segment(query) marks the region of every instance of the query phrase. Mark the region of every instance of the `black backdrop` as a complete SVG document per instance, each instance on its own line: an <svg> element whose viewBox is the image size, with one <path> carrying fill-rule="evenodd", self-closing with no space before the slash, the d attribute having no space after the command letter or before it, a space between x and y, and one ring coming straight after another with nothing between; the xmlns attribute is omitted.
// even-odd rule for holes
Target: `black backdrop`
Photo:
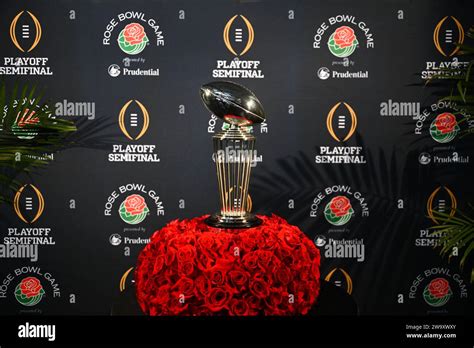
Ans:
<svg viewBox="0 0 474 348"><path fill-rule="evenodd" d="M199 216L217 210L217 194L209 115L199 100L199 85L212 80L219 61L233 62L235 56L224 43L223 28L234 15L243 15L251 24L255 36L251 47L239 61L258 61L263 78L234 78L254 91L268 114L267 133L256 127L258 155L264 159L252 170L251 191L254 213L281 215L313 239L319 236L335 239L357 240L364 245L364 259L323 257L321 271L323 278L336 268L346 272L335 271L331 279L352 292L361 314L462 313L469 296L469 276L458 269L459 256L446 263L431 246L417 246L421 231L434 224L427 216L427 199L439 187L435 200L443 199L452 205L446 186L454 195L458 208L465 210L472 195L470 162L436 164L435 157L450 157L454 151L464 158L472 154L471 137L457 137L448 144L437 144L429 135L428 126L439 112L431 113L420 135L415 134L416 112L408 112L403 116L383 116L382 103L417 103L422 111L438 101L434 88L424 88L422 74L428 62L453 62L453 57L444 57L434 44L433 31L442 18L440 43L447 54L453 51L443 32L451 27L455 43L459 35L454 16L466 31L472 23L473 4L468 1L136 1L119 0L47 1L5 1L1 3L0 35L2 67L8 57L46 57L52 75L3 75L10 87L15 80L36 82L53 102L94 103L95 117L78 116L78 109L71 112L79 126L77 137L82 145L54 154L54 161L45 170L20 178L22 182L35 184L44 197L45 209L36 222L24 224L9 203L1 206L1 238L9 237L9 228L48 227L55 245L39 245L39 260L1 259L0 274L6 297L0 298L2 314L15 314L27 312L73 314L107 314L119 294L122 276L134 263L144 244L127 244L126 239L144 239L173 219ZM145 191L155 190L164 208L164 215L157 214L154 202L144 193L151 213L136 229L119 219L118 208L127 193L120 194L111 210L111 216L103 215L107 199L122 186L133 183L145 185ZM334 195L328 194L319 205L315 218L310 216L312 202L319 193L335 185L351 187L349 197L355 212L348 225L334 228L324 219L323 208ZM30 11L41 24L42 36L36 48L23 54L14 44L9 32L12 19L23 10ZM453 294L445 306L435 308L424 302L422 292L433 276L425 276L410 299L410 290L418 274L434 269L445 273ZM149 115L149 128L139 140L129 140L119 127L119 112L130 99L141 101ZM357 123L354 134L345 142L337 142L327 129L328 112L337 102L346 102L355 112ZM343 24L353 28L360 44L346 61L331 54L326 44L332 32ZM120 50L117 39L126 24L141 21L150 42L140 54L128 55ZM15 300L14 288L26 274L41 278L46 295L35 307L24 307ZM159 162L109 162L114 145L154 145ZM362 164L314 163L321 146L361 147ZM14 28L19 46L28 49L34 41L35 29L31 17L24 11ZM241 16L231 24L230 46L239 54L251 35ZM125 129L135 138L144 121L142 110L133 101L125 113ZM159 24L165 45L157 45L157 37L146 21L118 19L120 13L136 11ZM125 69L159 69L159 76L124 76ZM321 48L313 48L314 37L323 22L329 27L322 35ZM111 33L110 45L103 45L104 31L113 18L117 24ZM335 78L332 72L362 72L362 78ZM330 18L340 15L354 16L354 21L329 24ZM45 280L50 272L60 290L60 297L53 297L53 287ZM352 121L342 104L336 111L332 124L337 125L339 114ZM368 207L368 216L363 216L356 192L360 193ZM41 268L27 272L16 277L15 269L28 266ZM423 151L431 155L431 163L421 165L419 157ZM116 63L121 75L112 78L107 69ZM29 23L30 38L21 37L22 24ZM138 127L130 127L130 113L138 113ZM109 240L112 234L120 234L121 244L115 247ZM317 73L324 66L332 76L322 80ZM243 30L242 42L235 41L235 27ZM343 138L348 130L334 127L336 137ZM358 24L369 29L372 46ZM123 282L129 287L133 272ZM459 126L468 132L468 121ZM6 286L9 274L15 278ZM128 68L126 58L132 59Z"/></svg>

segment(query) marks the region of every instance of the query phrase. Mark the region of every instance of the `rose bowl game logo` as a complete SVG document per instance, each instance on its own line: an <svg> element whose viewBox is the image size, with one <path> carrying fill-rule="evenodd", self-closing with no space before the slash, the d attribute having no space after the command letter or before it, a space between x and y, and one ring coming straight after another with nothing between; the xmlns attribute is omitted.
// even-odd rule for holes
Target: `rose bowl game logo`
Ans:
<svg viewBox="0 0 474 348"><path fill-rule="evenodd" d="M149 41L143 26L138 23L131 23L126 25L124 29L120 33L117 40L119 45L120 49L124 52L131 55L135 55L141 53L145 48Z"/></svg>
<svg viewBox="0 0 474 348"><path fill-rule="evenodd" d="M148 17L146 13L137 11L125 11L110 19L105 28L102 38L102 45L106 47L117 47L122 52L128 55L125 58L117 56L115 61L107 63L107 74L114 78L121 77L160 77L160 68L155 65L156 59L150 60L144 55L144 51L147 46L152 47L165 47L165 40L162 27L155 18ZM121 61L121 65L117 63Z"/></svg>
<svg viewBox="0 0 474 348"><path fill-rule="evenodd" d="M324 212L325 217L327 221L333 225L338 226L346 224L351 218L354 213L354 211L348 198L344 196L337 196L332 198L330 202L326 206Z"/></svg>
<svg viewBox="0 0 474 348"><path fill-rule="evenodd" d="M45 293L40 281L35 277L29 277L25 278L16 286L15 291L15 297L17 301L23 305L28 307L33 306L39 303L43 297Z"/></svg>
<svg viewBox="0 0 474 348"><path fill-rule="evenodd" d="M119 210L119 214L122 220L127 223L133 225L141 223L145 219L149 212L149 209L146 204L145 199L141 196L137 194L133 194L128 196L127 196L125 200L121 203Z"/></svg>
<svg viewBox="0 0 474 348"><path fill-rule="evenodd" d="M439 114L431 124L430 127L430 134L432 138L436 141L440 143L447 143L453 140L459 132L460 128L457 122L455 115L446 111L445 113Z"/></svg>
<svg viewBox="0 0 474 348"><path fill-rule="evenodd" d="M38 266L24 265L16 268L7 273L0 281L0 305L2 309L2 314L27 314L31 313L36 314L40 314L45 310L49 310L45 304L53 304L54 302L61 301L61 287L54 275Z"/></svg>
<svg viewBox="0 0 474 348"><path fill-rule="evenodd" d="M434 307L439 307L445 305L449 300L453 294L450 286L448 281L444 278L437 278L432 280L425 288L423 292L423 297L426 303Z"/></svg>
<svg viewBox="0 0 474 348"><path fill-rule="evenodd" d="M23 110L23 113L19 112L15 121L12 127L12 132L20 139L26 140L30 140L34 138L38 134L31 126L39 123L39 118L35 114L36 112L27 108Z"/></svg>
<svg viewBox="0 0 474 348"><path fill-rule="evenodd" d="M461 314L465 312L466 304L469 300L469 293L470 285L461 274L452 272L452 270L446 267L432 267L418 274L413 280L409 286L408 291L409 308L419 313L424 313L429 314L434 313L449 314Z"/></svg>
<svg viewBox="0 0 474 348"><path fill-rule="evenodd" d="M424 141L423 146L420 150L423 153L429 154L431 159L431 165L451 165L468 164L470 161L470 153L465 149L466 139L465 135L474 133L474 126L473 117L470 113L469 109L450 100L440 100L426 107L425 107L415 119L413 133Z"/></svg>
<svg viewBox="0 0 474 348"><path fill-rule="evenodd" d="M48 104L40 105L33 99L29 100L25 98L21 100L14 100L12 106L14 110L19 110L15 119L11 127L12 133L20 139L23 140L30 140L35 138L38 134L38 128L34 126L39 124L40 120L37 115L37 111L40 111L44 113L50 118L52 114L49 108ZM5 105L3 109L2 118L0 121L0 132L3 128L3 121L7 115L9 109L9 105Z"/></svg>
<svg viewBox="0 0 474 348"><path fill-rule="evenodd" d="M369 206L366 198L361 192L353 190L349 185L334 185L325 188L316 195L312 201L309 213L309 218L317 218L318 230L319 234L326 228L328 233L345 233L351 230L346 226L356 218L362 224L363 218L369 217ZM353 228L357 229L360 224L356 224Z"/></svg>
<svg viewBox="0 0 474 348"><path fill-rule="evenodd" d="M342 26L337 28L334 32L329 38L328 43L328 47L331 53L335 56L339 58L343 58L348 57L353 53L359 44L353 29L348 26Z"/></svg>
<svg viewBox="0 0 474 348"><path fill-rule="evenodd" d="M328 18L325 22L320 23L313 36L313 49L322 49L327 47L326 55L324 50L318 54L318 59L326 57L328 60L334 58L330 61L321 62L321 66L316 68L316 76L322 80L326 80L330 78L337 79L364 79L369 78L369 74L368 65L361 61L354 59L354 56L361 57L361 53L354 55L355 52L361 50L366 57L367 49L375 48L374 34L365 21L362 20L353 15L347 14L340 14Z"/></svg>

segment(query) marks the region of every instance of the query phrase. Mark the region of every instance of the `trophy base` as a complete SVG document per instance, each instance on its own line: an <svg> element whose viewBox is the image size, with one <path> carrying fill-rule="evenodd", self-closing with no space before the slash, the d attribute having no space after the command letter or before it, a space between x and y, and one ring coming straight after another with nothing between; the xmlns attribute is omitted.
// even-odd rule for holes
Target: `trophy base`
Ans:
<svg viewBox="0 0 474 348"><path fill-rule="evenodd" d="M249 228L257 226L261 224L262 220L257 217L253 214L248 213L242 217L225 217L219 214L214 214L208 217L204 222L211 227L220 228L226 229Z"/></svg>

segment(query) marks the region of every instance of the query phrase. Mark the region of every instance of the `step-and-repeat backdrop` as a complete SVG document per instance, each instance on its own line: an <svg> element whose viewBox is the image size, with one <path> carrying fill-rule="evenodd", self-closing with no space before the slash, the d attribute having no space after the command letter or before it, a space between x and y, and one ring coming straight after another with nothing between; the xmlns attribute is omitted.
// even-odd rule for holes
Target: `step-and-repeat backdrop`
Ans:
<svg viewBox="0 0 474 348"><path fill-rule="evenodd" d="M252 89L263 104L269 119L253 129L257 142L250 192L253 213L280 215L301 228L322 252L321 276L352 294L362 314L463 313L470 298L469 271L459 269L460 256L440 258L437 237L430 236L430 228L440 223L432 211L467 211L472 194L472 140L468 133L474 124L453 102L439 101L439 91L423 84L440 69L465 65L465 58L457 55L455 43L469 43L467 35L474 11L471 1L264 1L169 1L87 0L25 1L7 0L0 3L0 76L11 87L15 81L34 83L44 91L54 115L78 123L75 147L49 155L54 158L47 168L19 178L22 188L0 207L0 244L4 245L0 265L0 313L5 314L108 314L121 292L131 286L136 257L154 232L172 220L203 215L218 210L218 197L211 136L224 126L201 105L199 86L215 79L232 80ZM8 245L29 245L29 256L8 257ZM133 219L124 211L134 210Z"/></svg>

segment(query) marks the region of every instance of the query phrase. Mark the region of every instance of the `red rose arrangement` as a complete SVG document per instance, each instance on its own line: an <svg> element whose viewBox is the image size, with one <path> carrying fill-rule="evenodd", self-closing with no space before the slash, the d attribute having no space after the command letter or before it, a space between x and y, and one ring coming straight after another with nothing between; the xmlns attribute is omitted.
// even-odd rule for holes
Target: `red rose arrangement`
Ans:
<svg viewBox="0 0 474 348"><path fill-rule="evenodd" d="M456 118L453 114L449 113L446 112L441 114L436 117L435 124L437 129L443 134L449 133L453 131L454 128L457 124Z"/></svg>
<svg viewBox="0 0 474 348"><path fill-rule="evenodd" d="M295 226L290 225L283 218L273 215L271 217L259 216L263 221L261 226L248 229L220 229L211 227L204 223L205 216L188 220L175 220L153 234L150 242L140 253L135 273L137 300L144 313L151 315L231 315L238 316L307 314L318 297L320 284L319 277L320 254L314 244Z"/></svg>

